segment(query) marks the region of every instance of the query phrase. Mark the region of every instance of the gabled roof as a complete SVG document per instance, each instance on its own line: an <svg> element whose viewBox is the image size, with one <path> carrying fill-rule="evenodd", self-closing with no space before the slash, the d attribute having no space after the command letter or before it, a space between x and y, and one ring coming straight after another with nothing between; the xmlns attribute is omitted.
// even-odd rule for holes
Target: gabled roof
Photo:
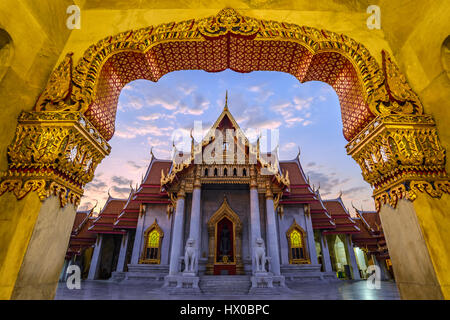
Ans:
<svg viewBox="0 0 450 320"><path fill-rule="evenodd" d="M127 201L127 199L121 199L113 198L108 194L108 198L103 208L96 219L93 221L93 225L89 228L89 232L100 233L115 234L119 233L123 235L124 231L116 230L114 228L114 223L121 212L122 212L123 208Z"/></svg>
<svg viewBox="0 0 450 320"><path fill-rule="evenodd" d="M310 209L311 217L314 229L334 229L335 225L327 210L323 204L319 192L312 189L307 179L299 159L300 157L300 152L295 159L288 161L280 161L281 170L289 172L289 178L291 183L287 191L283 193L283 196L280 201L280 204L286 205L293 204L310 204Z"/></svg>
<svg viewBox="0 0 450 320"><path fill-rule="evenodd" d="M246 143L248 143L248 140L243 133L243 132L235 119L229 110L228 105L228 91L226 94L225 104L224 109L203 139L202 140L202 145L205 143L209 143L211 138L215 136L215 130L222 131L226 129L234 129L242 135L245 139Z"/></svg>
<svg viewBox="0 0 450 320"><path fill-rule="evenodd" d="M161 192L161 182L162 172L169 172L171 168L172 164L172 160L162 160L158 159L152 155L152 158L150 162L145 175L141 184L137 190L134 194L132 198L133 206L137 204L144 203L157 203L168 204L169 200L167 192Z"/></svg>
<svg viewBox="0 0 450 320"><path fill-rule="evenodd" d="M326 200L322 201L333 219L336 225L336 229L333 231L325 231L328 233L345 233L349 234L361 232L355 221L353 220L344 204L340 195L337 199Z"/></svg>
<svg viewBox="0 0 450 320"><path fill-rule="evenodd" d="M353 240L357 246L368 249L369 254L374 254L380 257L387 258L389 257L388 249L387 246L379 215L376 211L367 211L359 210L355 208L358 218L355 218L355 221L358 221L360 225L361 233L353 236Z"/></svg>

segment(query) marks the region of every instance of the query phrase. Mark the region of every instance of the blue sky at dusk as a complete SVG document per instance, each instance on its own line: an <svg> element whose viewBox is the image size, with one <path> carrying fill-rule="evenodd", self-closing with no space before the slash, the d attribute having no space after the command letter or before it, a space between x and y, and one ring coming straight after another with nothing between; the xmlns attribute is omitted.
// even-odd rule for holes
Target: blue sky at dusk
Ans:
<svg viewBox="0 0 450 320"><path fill-rule="evenodd" d="M111 139L112 153L97 167L95 179L87 185L81 208L89 208L98 200L98 208L102 207L108 195L108 189L113 197L128 197L130 182L133 186L140 181L149 163L151 146L157 158L170 159L172 150L172 134L177 129L181 129L188 133L196 121L202 121L202 129L209 129L223 110L226 90L229 96L228 103L229 109L242 129L279 129L280 159L294 159L301 148L301 163L312 184L321 186L320 190L323 198L336 198L341 190L346 207L352 212L351 201L359 208L374 209L370 186L362 178L359 167L346 153L345 146L347 142L342 135L342 123L338 98L333 89L327 84L320 82L309 82L302 84L292 75L278 72L255 72L244 74L227 70L219 73L209 73L202 71L180 71L167 74L156 83L144 80L140 80L130 83L122 90L118 105L115 136Z"/></svg>

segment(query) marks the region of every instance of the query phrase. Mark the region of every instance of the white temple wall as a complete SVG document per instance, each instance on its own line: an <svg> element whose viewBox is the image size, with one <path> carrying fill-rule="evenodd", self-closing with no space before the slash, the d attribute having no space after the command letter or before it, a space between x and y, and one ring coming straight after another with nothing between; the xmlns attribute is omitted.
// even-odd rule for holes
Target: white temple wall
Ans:
<svg viewBox="0 0 450 320"><path fill-rule="evenodd" d="M311 250L316 250L315 245L310 247L308 239L311 237L314 239L314 234L309 234L306 224L306 218L304 210L303 205L284 205L284 214L282 218L278 217L279 242L280 242L281 265L289 265L289 248L288 241L286 235L287 231L292 225L295 219L296 223L301 226L301 227L306 233L305 243L308 247L307 248L308 252L308 256L311 256ZM310 242L314 244L314 241Z"/></svg>
<svg viewBox="0 0 450 320"><path fill-rule="evenodd" d="M167 204L147 204L145 214L143 225L142 233L139 235L141 239L139 249L139 257L141 256L145 243L145 233L148 228L154 223L156 218L157 222L159 226L164 232L164 236L162 240L161 253L161 264L167 265L169 263L171 238L172 220L168 218L166 208L167 210ZM138 237L138 235L135 236Z"/></svg>

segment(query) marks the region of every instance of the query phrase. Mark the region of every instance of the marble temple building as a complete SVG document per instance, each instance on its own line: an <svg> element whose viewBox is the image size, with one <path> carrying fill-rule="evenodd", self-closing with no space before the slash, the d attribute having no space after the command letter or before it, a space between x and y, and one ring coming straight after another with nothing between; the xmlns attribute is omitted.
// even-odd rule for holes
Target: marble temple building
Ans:
<svg viewBox="0 0 450 320"><path fill-rule="evenodd" d="M84 278L150 282L171 290L212 293L214 286L220 284L222 290L226 290L227 282L235 292L241 290L250 294L259 290L281 290L293 282L368 278L367 268L372 264L380 265L385 279L392 279L392 269L377 212L357 211L358 217L351 217L340 196L336 199L323 200L318 189L311 186L300 162L300 153L294 160L279 160L275 154L261 152L259 140L252 144L243 133L225 104L224 109L208 133L198 142L191 136L191 152L174 151L173 160L156 159L153 155L141 184L131 191L127 199L109 198L97 217L91 210L77 213L66 258L65 269L70 264L80 264ZM64 269L60 279L66 274Z"/></svg>

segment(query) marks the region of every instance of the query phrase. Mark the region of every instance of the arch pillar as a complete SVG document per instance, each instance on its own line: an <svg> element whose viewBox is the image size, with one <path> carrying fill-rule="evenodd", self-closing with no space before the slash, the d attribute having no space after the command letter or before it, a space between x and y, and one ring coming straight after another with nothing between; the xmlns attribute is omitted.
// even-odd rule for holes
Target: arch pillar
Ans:
<svg viewBox="0 0 450 320"><path fill-rule="evenodd" d="M0 173L0 205L2 209L0 231L1 242L0 257L0 299L53 299L56 289L77 208L85 185L93 179L95 169L100 161L110 152L110 147L97 131L80 112L23 112L20 116L14 139L8 149L8 171Z"/></svg>

